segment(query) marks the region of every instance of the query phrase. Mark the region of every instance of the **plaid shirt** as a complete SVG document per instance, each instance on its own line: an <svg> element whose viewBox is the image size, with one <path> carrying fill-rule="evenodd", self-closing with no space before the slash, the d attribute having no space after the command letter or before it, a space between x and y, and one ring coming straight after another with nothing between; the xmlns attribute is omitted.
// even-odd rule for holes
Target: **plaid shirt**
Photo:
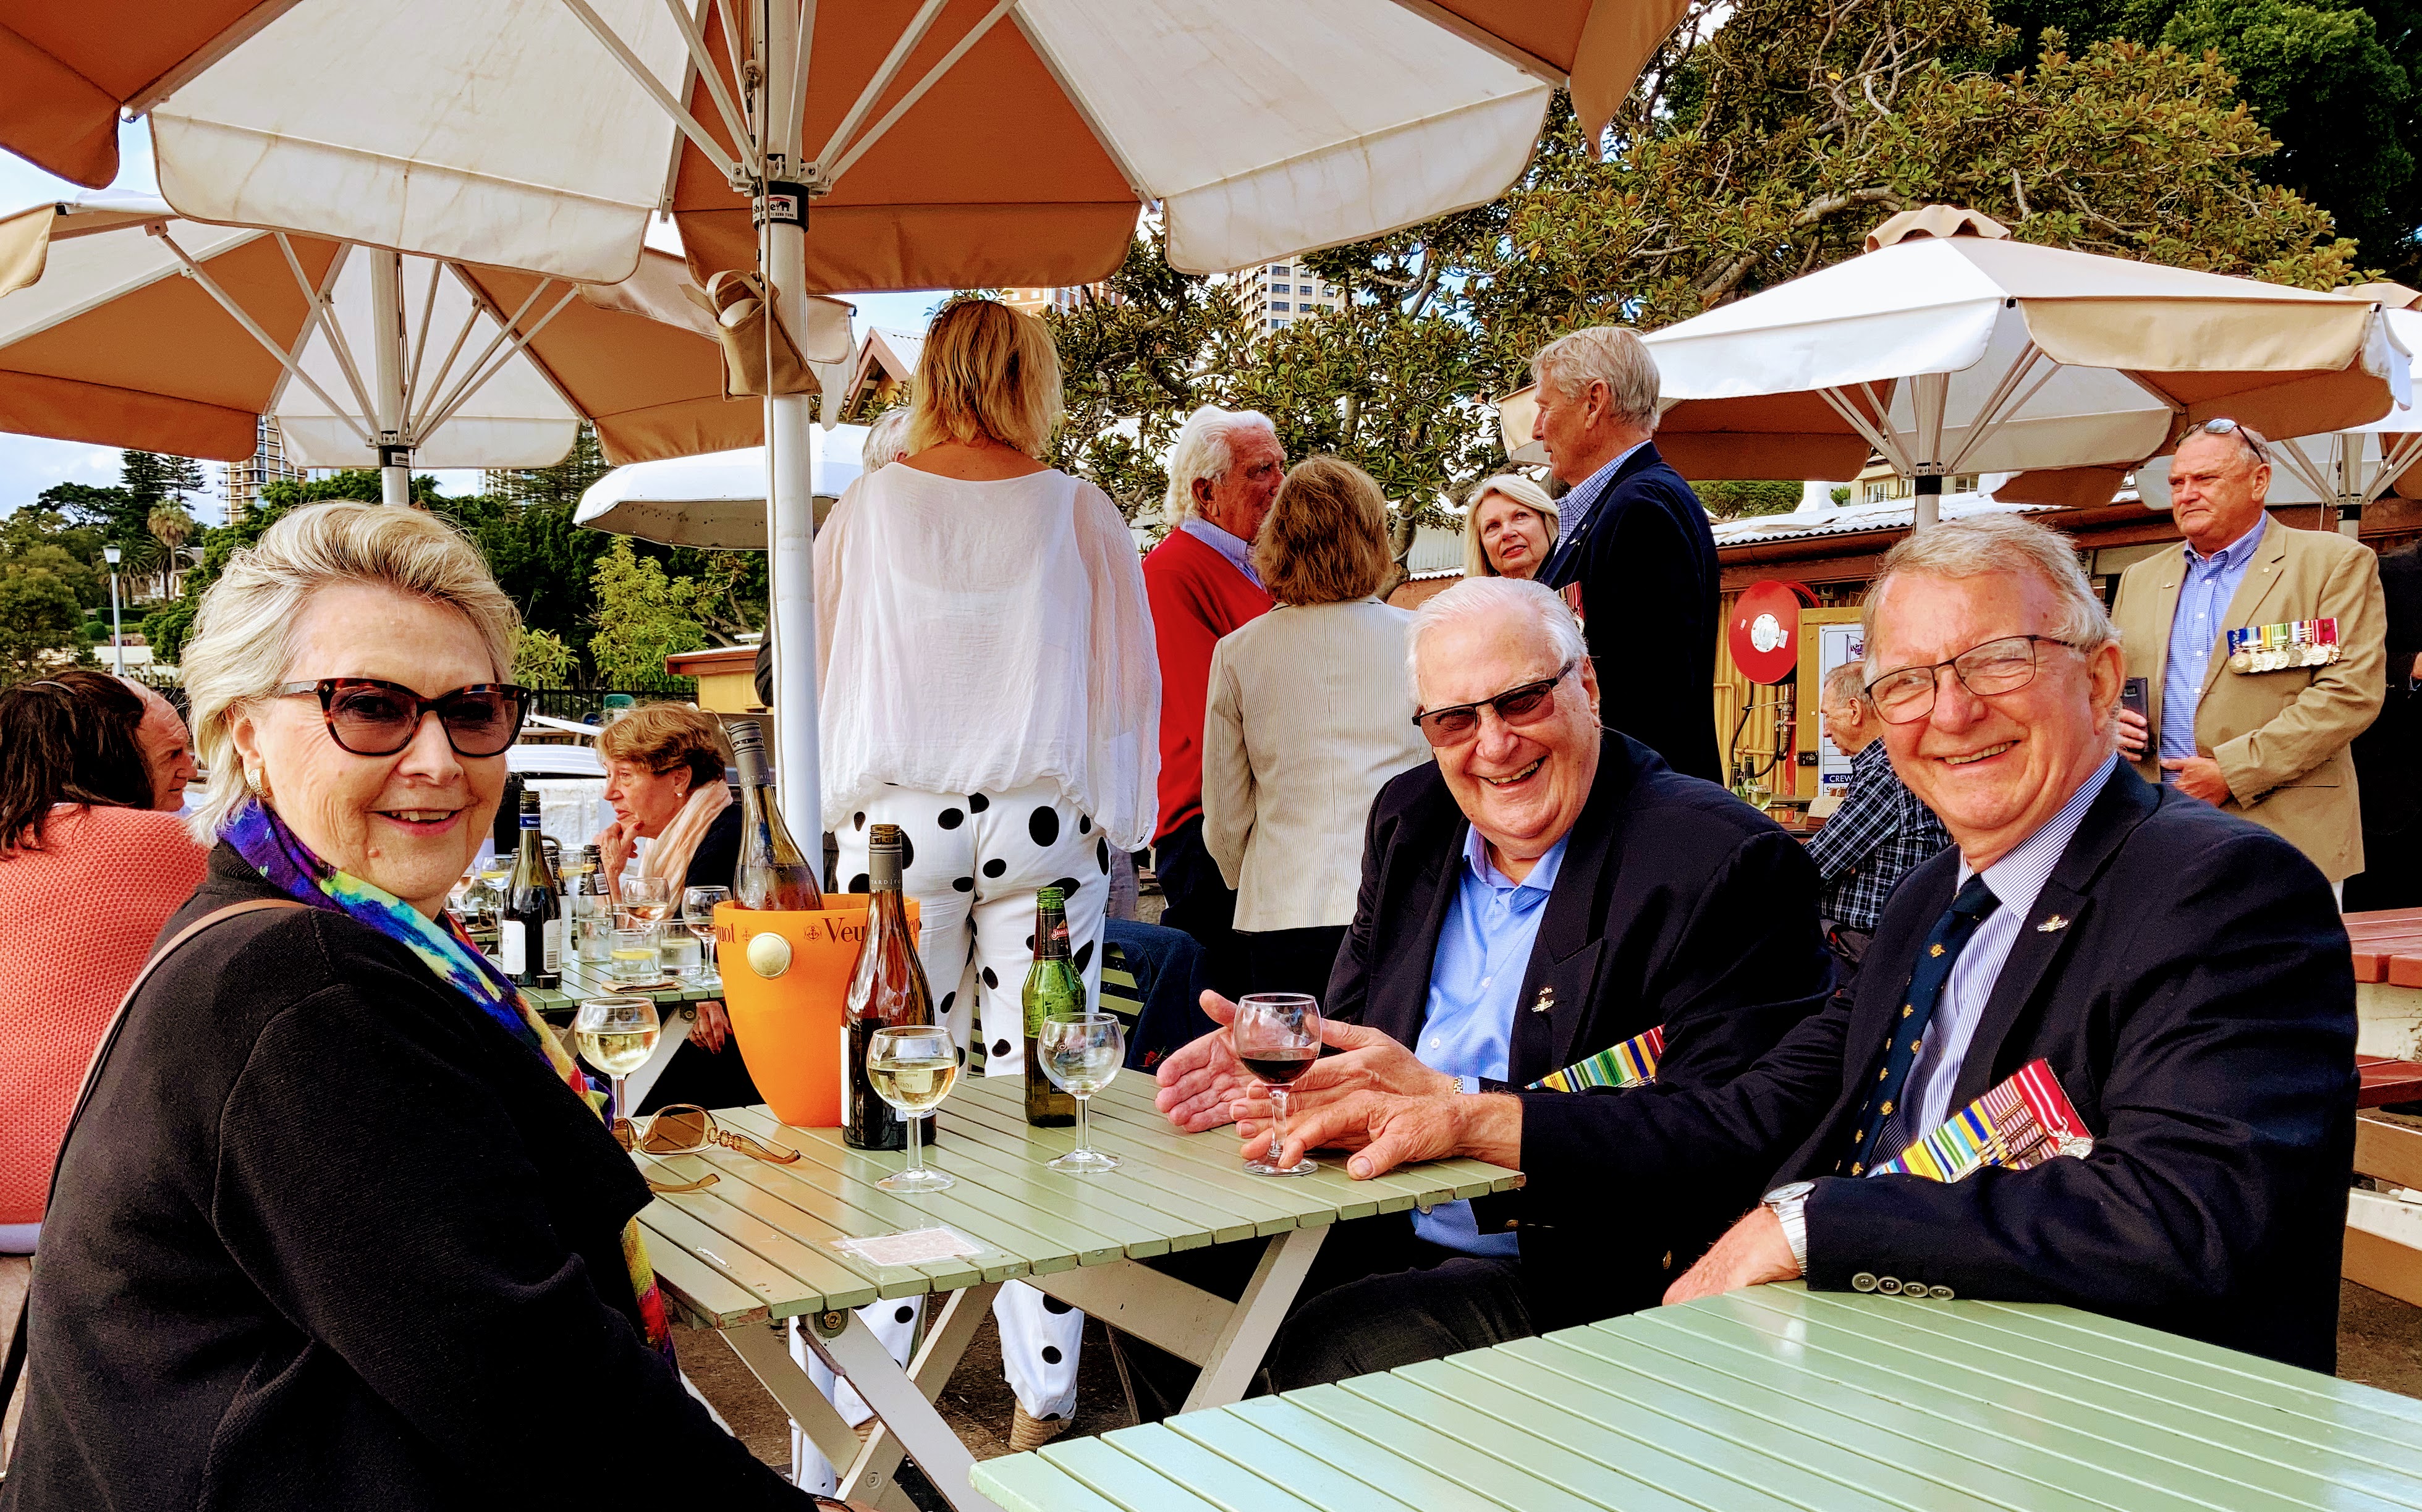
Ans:
<svg viewBox="0 0 2422 1512"><path fill-rule="evenodd" d="M1951 838L1937 817L1897 779L1879 737L1853 757L1850 788L1844 802L1807 846L1807 853L1817 866L1823 887L1819 909L1826 920L1861 933L1871 933L1891 892L1904 875L1951 843Z"/></svg>

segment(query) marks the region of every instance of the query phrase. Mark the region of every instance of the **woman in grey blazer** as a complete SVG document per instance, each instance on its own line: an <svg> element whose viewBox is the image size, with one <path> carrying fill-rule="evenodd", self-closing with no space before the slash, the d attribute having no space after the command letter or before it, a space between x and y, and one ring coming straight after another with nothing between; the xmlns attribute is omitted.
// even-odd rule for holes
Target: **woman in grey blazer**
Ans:
<svg viewBox="0 0 2422 1512"><path fill-rule="evenodd" d="M1341 459L1320 455L1290 471L1255 543L1254 565L1279 607L1221 638L1212 657L1203 745L1204 844L1238 894L1236 922L1251 990L1324 993L1331 963L1354 912L1364 824L1373 797L1389 779L1430 757L1418 730L1405 663L1411 615L1373 597L1389 567L1385 496L1368 474Z"/></svg>

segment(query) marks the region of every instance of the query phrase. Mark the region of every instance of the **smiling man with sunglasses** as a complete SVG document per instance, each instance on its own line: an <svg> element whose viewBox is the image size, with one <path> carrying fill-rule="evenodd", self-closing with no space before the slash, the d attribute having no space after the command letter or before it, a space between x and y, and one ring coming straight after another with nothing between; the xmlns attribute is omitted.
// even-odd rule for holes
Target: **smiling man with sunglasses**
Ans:
<svg viewBox="0 0 2422 1512"><path fill-rule="evenodd" d="M1575 1086L1613 1079L1616 1048L1661 1030L1660 1085L1711 1087L1739 1073L1821 1003L1832 978L1817 926L1816 868L1783 830L1716 785L1675 772L1649 747L1602 727L1599 688L1578 625L1563 599L1535 582L1471 578L1429 600L1416 614L1409 659L1419 724L1436 757L1382 788L1368 819L1358 907L1322 1001L1333 1053L1292 1083L1296 1108L1311 1110L1382 1092L1418 1098L1437 1116L1560 1073ZM1757 1192L1742 1176L1637 1219L1612 1243L1565 1228L1534 1208L1514 1228L1505 1205L1489 1200L1342 1224L1328 1239L1272 1364L1288 1388L1364 1373L1645 1306ZM1266 1116L1219 1032L1177 1053L1160 1070L1162 1109L1189 1130ZM1206 994L1206 1009L1224 1022L1230 1005Z"/></svg>

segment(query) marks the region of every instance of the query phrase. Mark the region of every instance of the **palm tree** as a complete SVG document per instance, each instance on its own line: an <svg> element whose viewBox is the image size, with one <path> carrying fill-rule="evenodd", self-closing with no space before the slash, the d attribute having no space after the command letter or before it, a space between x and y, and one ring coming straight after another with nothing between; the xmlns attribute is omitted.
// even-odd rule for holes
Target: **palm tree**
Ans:
<svg viewBox="0 0 2422 1512"><path fill-rule="evenodd" d="M197 522L181 504L172 499L164 499L151 508L147 522L149 531L165 547L159 568L162 585L161 598L173 598L178 591L178 563L182 559L181 546L196 531Z"/></svg>

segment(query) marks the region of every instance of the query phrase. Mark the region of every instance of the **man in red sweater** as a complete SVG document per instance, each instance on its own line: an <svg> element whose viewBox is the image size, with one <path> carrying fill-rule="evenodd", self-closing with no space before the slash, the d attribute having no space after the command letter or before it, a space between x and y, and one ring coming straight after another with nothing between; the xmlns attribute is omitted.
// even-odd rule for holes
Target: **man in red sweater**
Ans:
<svg viewBox="0 0 2422 1512"><path fill-rule="evenodd" d="M1144 559L1143 572L1156 631L1162 682L1158 826L1154 838L1154 866L1168 901L1162 922L1191 935L1207 952L1206 985L1233 997L1242 986L1233 925L1236 898L1202 843L1202 748L1209 668L1217 640L1273 606L1250 560L1251 546L1284 476L1285 454L1266 416L1204 406L1188 417L1172 452L1167 500L1168 535Z"/></svg>

